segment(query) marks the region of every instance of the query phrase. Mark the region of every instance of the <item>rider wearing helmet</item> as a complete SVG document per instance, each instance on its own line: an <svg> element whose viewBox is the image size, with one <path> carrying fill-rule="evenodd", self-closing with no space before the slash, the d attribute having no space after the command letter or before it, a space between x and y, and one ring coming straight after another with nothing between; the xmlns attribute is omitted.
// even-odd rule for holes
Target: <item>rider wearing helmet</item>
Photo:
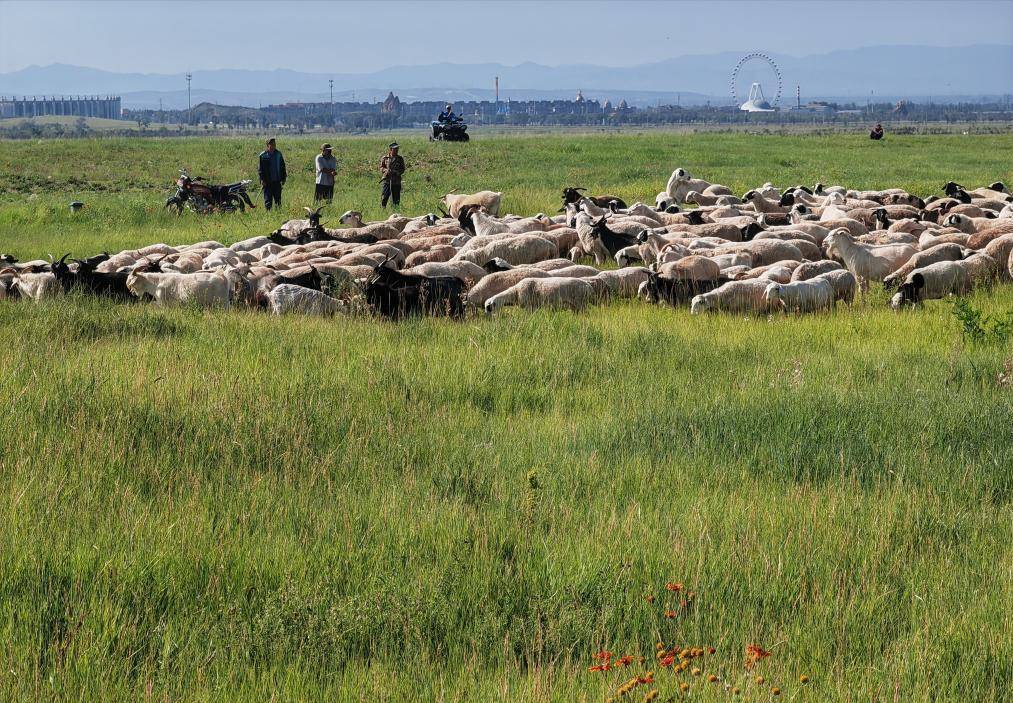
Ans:
<svg viewBox="0 0 1013 703"><path fill-rule="evenodd" d="M452 104L446 104L444 111L439 114L438 121L441 123L451 123L455 122L458 118L453 112L453 108Z"/></svg>

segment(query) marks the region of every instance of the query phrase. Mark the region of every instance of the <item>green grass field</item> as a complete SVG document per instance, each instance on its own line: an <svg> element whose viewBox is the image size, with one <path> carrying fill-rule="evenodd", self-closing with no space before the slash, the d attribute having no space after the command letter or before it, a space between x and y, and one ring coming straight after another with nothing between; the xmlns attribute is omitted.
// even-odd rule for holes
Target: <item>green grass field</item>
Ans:
<svg viewBox="0 0 1013 703"><path fill-rule="evenodd" d="M656 675L618 700L719 700L784 701L1013 701L1013 389L1003 375L1013 364L1013 342L965 342L945 300L898 316L878 289L853 309L803 318L690 317L686 311L628 301L575 313L518 311L463 321L274 318L251 311L166 310L73 297L37 305L0 303L0 668L0 700L303 701L607 701L630 676ZM402 211L424 213L450 188L504 190L507 211L554 211L562 185L580 185L650 201L676 165L741 190L768 181L905 187L927 196L951 178L970 185L1010 179L1013 136L865 138L650 135L503 137L464 146L402 139L410 169ZM26 257L215 238L227 242L269 231L308 201L315 139L281 142L292 176L283 212L202 218L165 216L159 208L178 165L223 180L250 176L259 145L240 140L115 140L0 143L0 249ZM387 138L334 139L342 171L334 211L357 208L378 217L374 165ZM695 661L702 674L674 673L653 663L657 643L718 649ZM1013 308L1013 288L972 295L972 304L996 316ZM589 673L601 649L647 658L626 669ZM745 647L753 642L772 652L750 673L743 669ZM681 582L697 596L685 609L667 582ZM65 206L74 198L88 203L76 217Z"/></svg>

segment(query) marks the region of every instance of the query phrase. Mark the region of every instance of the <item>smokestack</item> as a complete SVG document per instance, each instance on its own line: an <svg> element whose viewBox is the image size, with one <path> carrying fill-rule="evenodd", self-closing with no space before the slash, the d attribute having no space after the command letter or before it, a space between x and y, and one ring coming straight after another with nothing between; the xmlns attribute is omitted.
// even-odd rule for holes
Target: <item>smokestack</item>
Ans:
<svg viewBox="0 0 1013 703"><path fill-rule="evenodd" d="M499 99L499 79L497 75L495 78L495 100L498 105Z"/></svg>
<svg viewBox="0 0 1013 703"><path fill-rule="evenodd" d="M800 109L800 85L797 84L796 89L796 100L797 106L796 104L797 109Z"/></svg>

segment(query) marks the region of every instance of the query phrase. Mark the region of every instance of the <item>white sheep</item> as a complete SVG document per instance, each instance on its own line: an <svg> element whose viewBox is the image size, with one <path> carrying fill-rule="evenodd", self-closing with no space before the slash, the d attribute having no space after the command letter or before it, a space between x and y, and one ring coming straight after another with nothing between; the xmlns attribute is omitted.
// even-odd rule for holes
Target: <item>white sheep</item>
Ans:
<svg viewBox="0 0 1013 703"><path fill-rule="evenodd" d="M467 293L467 300L468 304L477 308L482 308L488 299L510 288L521 281L530 278L548 278L550 273L530 267L518 267L503 271L499 271L488 274L476 283Z"/></svg>
<svg viewBox="0 0 1013 703"><path fill-rule="evenodd" d="M817 277L809 280L786 283L770 283L765 290L765 299L768 306L772 309L803 313L830 309L835 301L834 289L827 279Z"/></svg>
<svg viewBox="0 0 1013 703"><path fill-rule="evenodd" d="M192 302L202 306L215 307L229 307L231 283L224 274L215 272L200 272L191 274L169 273L154 273L133 271L127 279L127 288L135 297L151 296L157 305L166 305Z"/></svg>
<svg viewBox="0 0 1013 703"><path fill-rule="evenodd" d="M492 313L507 305L516 305L530 309L545 307L562 308L574 310L580 310L595 299L596 295L595 287L584 279L572 278L548 277L550 278L526 278L508 289L486 300L484 307L487 313Z"/></svg>
<svg viewBox="0 0 1013 703"><path fill-rule="evenodd" d="M826 241L828 256L838 256L846 267L862 284L863 290L867 289L869 281L882 281L917 253L917 249L911 245L903 244L877 246L857 243L846 229L841 228L833 231Z"/></svg>
<svg viewBox="0 0 1013 703"><path fill-rule="evenodd" d="M296 285L288 284L280 284L273 288L267 295L268 304L272 314L296 313L316 315L331 315L343 311L345 303L322 292Z"/></svg>
<svg viewBox="0 0 1013 703"><path fill-rule="evenodd" d="M992 279L996 273L996 261L986 254L976 254L966 259L958 261L941 261L913 271L907 276L891 300L891 307L896 310L906 303L915 304L924 300L942 298L952 294L963 294L969 292L977 283Z"/></svg>
<svg viewBox="0 0 1013 703"><path fill-rule="evenodd" d="M513 234L498 238L476 238L469 241L450 261L465 260L481 265L495 258L501 258L513 265L529 264L558 256L559 253L554 243L543 237L533 234Z"/></svg>
<svg viewBox="0 0 1013 703"><path fill-rule="evenodd" d="M816 278L820 278L828 280L833 288L835 301L842 301L849 305L853 303L858 286L857 280L853 274L845 269L838 268L818 275Z"/></svg>
<svg viewBox="0 0 1013 703"><path fill-rule="evenodd" d="M64 290L54 274L47 272L37 273L18 273L11 284L11 293L14 298L30 299L37 302L45 298L57 297L63 295Z"/></svg>
<svg viewBox="0 0 1013 703"><path fill-rule="evenodd" d="M471 194L459 194L449 193L442 198L440 202L447 207L450 215L455 218L459 215L462 208L469 205L478 206L490 215L498 216L503 193L491 191L481 191Z"/></svg>
<svg viewBox="0 0 1013 703"><path fill-rule="evenodd" d="M709 292L697 295L691 300L691 314L697 315L710 311L720 311L750 313L762 313L767 311L767 304L765 296L769 281L758 279L739 281L730 281Z"/></svg>

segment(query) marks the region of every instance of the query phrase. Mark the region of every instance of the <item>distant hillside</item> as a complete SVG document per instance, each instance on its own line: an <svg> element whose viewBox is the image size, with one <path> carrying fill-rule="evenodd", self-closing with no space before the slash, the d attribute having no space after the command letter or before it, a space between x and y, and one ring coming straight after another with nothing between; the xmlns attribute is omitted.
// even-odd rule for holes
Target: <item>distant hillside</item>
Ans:
<svg viewBox="0 0 1013 703"><path fill-rule="evenodd" d="M520 99L572 97L578 88L588 97L620 99L639 105L684 99L688 105L711 100L729 100L729 73L743 52L685 56L639 66L618 68L589 65L545 66L528 62L511 67L500 64L443 64L392 67L368 74L319 73L315 74L287 70L255 71L236 69L193 71L193 100L254 106L276 102L328 100L327 79L334 78L335 100L376 100L392 90L405 100L482 99L492 96L493 76L500 76L501 97ZM923 96L945 99L957 96L1001 95L1013 92L1013 45L981 45L965 47L885 46L854 49L801 57L770 53L781 69L785 94L792 95L797 84L807 99L832 97L862 99L874 94L878 99ZM184 74L117 73L75 66L55 64L0 75L0 94L58 94L113 93L123 95L126 107L157 107L159 97L166 108L186 106ZM776 85L764 78L766 92L774 92Z"/></svg>

